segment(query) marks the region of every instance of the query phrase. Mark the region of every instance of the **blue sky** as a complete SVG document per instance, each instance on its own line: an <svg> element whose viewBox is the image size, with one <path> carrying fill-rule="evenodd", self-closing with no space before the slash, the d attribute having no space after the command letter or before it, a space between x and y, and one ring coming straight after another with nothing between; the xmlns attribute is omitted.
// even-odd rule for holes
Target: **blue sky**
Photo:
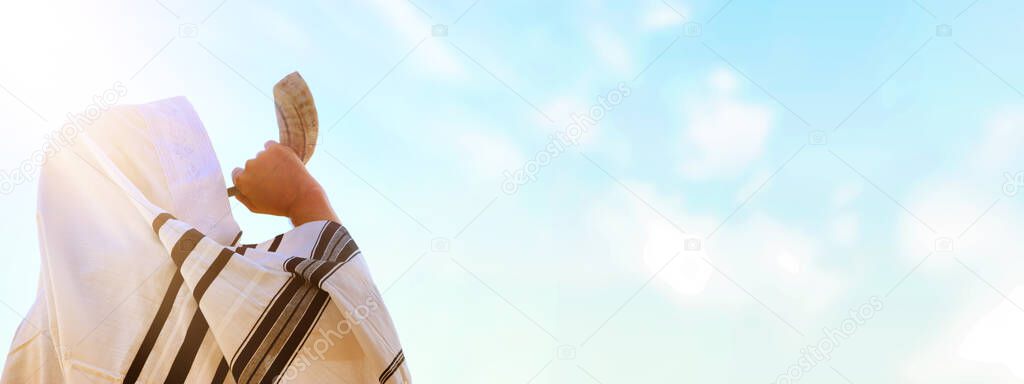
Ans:
<svg viewBox="0 0 1024 384"><path fill-rule="evenodd" d="M800 373L798 381L820 383L1009 383L1024 379L1024 293L1019 197L1004 191L1006 176L1022 171L1020 148L1024 140L1024 57L1020 52L1024 7L1012 0L815 2L773 1L502 2L377 0L360 2L118 1L87 4L54 0L0 5L0 49L0 111L6 139L0 142L0 169L13 170L42 145L44 135L119 81L129 90L122 103L141 103L178 95L188 96L205 123L226 174L277 135L269 90L286 73L299 69L313 90L320 114L322 144L309 167L327 188L343 222L357 235L397 323L414 377L423 382L594 383L635 382L775 382L813 345L876 297L881 308L844 337L829 358ZM34 225L35 183L29 182L0 197L5 217L1 238L10 250L1 269L0 339L8 340L32 300L39 263ZM552 139L617 89L629 92L604 115L511 195L502 191L505 171L525 170ZM285 220L251 215L235 204L235 216L252 242L288 229ZM447 36L432 36L435 24L447 25Z"/></svg>

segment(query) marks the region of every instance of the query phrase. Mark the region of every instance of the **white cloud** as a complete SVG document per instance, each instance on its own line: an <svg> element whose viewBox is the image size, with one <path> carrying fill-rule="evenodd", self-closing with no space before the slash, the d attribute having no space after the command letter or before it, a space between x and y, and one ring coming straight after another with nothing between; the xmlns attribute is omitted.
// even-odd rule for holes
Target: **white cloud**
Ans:
<svg viewBox="0 0 1024 384"><path fill-rule="evenodd" d="M649 217L646 226L646 238L643 249L643 262L650 274L658 273L658 279L676 293L685 296L693 296L703 292L713 273L713 269L705 260L708 256L703 248L698 250L686 250L686 240L694 238L680 232L672 225L661 218Z"/></svg>
<svg viewBox="0 0 1024 384"><path fill-rule="evenodd" d="M972 165L982 170L1005 172L1015 172L1023 170L1020 164L1021 157L1021 149L1024 145L1024 106L1014 105L1001 108L994 113L985 124L985 135L973 153Z"/></svg>
<svg viewBox="0 0 1024 384"><path fill-rule="evenodd" d="M912 214L902 214L900 227L903 252L910 261L917 262L925 251L934 249L936 238L947 237L953 240L953 254L943 254L936 262L952 265L951 255L981 266L998 262L1005 267L1022 264L1014 255L1024 252L1024 245L1019 242L1019 229L1024 223L1014 212L1015 200L1001 194L1001 172L1020 167L1019 149L1024 143L1024 131L1019 130L1024 123L1024 109L1016 105L999 109L988 119L982 137L968 153L973 154L958 168L941 174L941 179L933 179L920 183L909 195L898 197ZM918 221L915 216L933 228L933 232ZM994 271L1003 271L1007 268L993 268Z"/></svg>
<svg viewBox="0 0 1024 384"><path fill-rule="evenodd" d="M959 351L960 356L969 360L987 363L992 363L1004 365L1019 379L1024 379L1024 326L1024 312L1008 300L1005 300L979 320L966 335ZM1024 287L1018 287L1010 295L1010 299L1017 303L1024 303Z"/></svg>
<svg viewBox="0 0 1024 384"><path fill-rule="evenodd" d="M796 314L813 314L829 305L842 287L838 276L822 268L818 263L821 252L821 246L814 236L799 228L789 225L763 213L754 211L747 219L732 223L733 229L720 231L708 247L712 256L729 261L728 270L735 271L733 278L744 283L749 290L787 296L798 291L802 298L798 303L788 303Z"/></svg>
<svg viewBox="0 0 1024 384"><path fill-rule="evenodd" d="M737 218L710 240L705 240L706 235L718 225L721 218L688 213L677 197L661 194L652 186L625 179L626 184L652 206L657 207L657 212L628 193L616 191L614 200L603 199L601 205L593 207L593 221L600 238L606 239L608 252L635 255L641 250L640 257L632 262L639 279L645 279L658 273L652 284L681 305L735 308L754 308L746 305L758 305L733 284L734 280L776 309L794 318L812 319L830 304L843 288L840 277L819 266L820 245L813 235L759 212ZM686 250L686 239L701 239L700 250ZM666 216L687 232L682 233L662 216ZM728 280L716 271L715 266L731 276ZM800 301L787 300L792 295L800 295Z"/></svg>
<svg viewBox="0 0 1024 384"><path fill-rule="evenodd" d="M589 41L598 58L611 68L614 72L621 76L626 77L634 75L634 65L631 54L626 43L623 38L606 27L602 26L590 28L589 35Z"/></svg>
<svg viewBox="0 0 1024 384"><path fill-rule="evenodd" d="M476 175L484 179L500 178L504 170L513 170L521 167L524 162L525 158L516 145L508 139L500 135L475 131L462 133L456 140L459 147L467 159L463 163L470 167Z"/></svg>
<svg viewBox="0 0 1024 384"><path fill-rule="evenodd" d="M571 83L562 88L558 93L548 99L540 108L556 122L552 124L534 113L538 118L533 126L546 135L550 135L565 131L574 122L572 115L589 116L592 107L601 105L597 95L606 96L613 88L604 89L594 88L593 79L582 75ZM614 127L614 118L608 118L620 113L619 109L631 102L628 98L622 101L620 105L614 106L610 111L606 111L606 117L593 124L588 125L586 132L578 139L578 148L588 153L599 153L620 164L630 160L630 153L633 149L629 142L629 131L624 127Z"/></svg>
<svg viewBox="0 0 1024 384"><path fill-rule="evenodd" d="M838 188L831 197L831 205L835 212L827 225L833 240L839 244L846 246L852 245L860 238L860 228L861 220L860 216L851 206L856 199L860 197L863 192L863 184L859 183L842 185Z"/></svg>
<svg viewBox="0 0 1024 384"><path fill-rule="evenodd" d="M953 242L953 252L936 253L927 261L929 268L920 268L915 274L948 273L950 269L971 277L953 258L959 259L995 286L1009 285L1005 281L1018 281L1016 274L1024 264L1018 255L1024 252L1024 245L1019 242L1019 230L1024 223L1015 213L1017 201L1000 195L999 174L1020 167L1019 147L1024 144L1024 134L1019 127L1024 124L1024 108L1008 107L997 110L987 121L982 137L968 153L973 154L957 168L940 174L941 178L922 182L909 194L898 197L911 212L934 229L934 233L909 214L902 214L900 226L901 248L908 266L919 261L934 245L937 237L949 237ZM1024 378L1024 333L1019 325L1024 321L1024 314L1009 302L1004 300L993 306L975 301L966 304L961 313L937 317L932 320L945 325L933 337L931 344L921 349L907 365L907 374L912 382L928 383L959 378L977 378L984 374L989 379L1007 376L1008 372L992 367L1002 365L1019 378ZM1024 303L1024 287L1017 287L1010 296L1016 303ZM976 317L981 311L988 311L984 316Z"/></svg>
<svg viewBox="0 0 1024 384"><path fill-rule="evenodd" d="M918 262L927 252L936 249L936 241L940 238L950 238L953 243L953 253L939 253L930 262L946 268L961 268L952 260L954 256L972 265L982 266L993 263L1011 262L1020 265L1013 256L1024 252L1024 247L1019 240L1019 229L1024 224L1009 207L1015 203L1005 198L996 203L998 193L970 186L984 185L973 180L967 175L962 175L954 181L941 181L923 184L915 193L905 197L903 203L914 216L901 213L899 228L902 241L901 252L908 263ZM918 221L915 216L933 228L933 232ZM998 189L993 184L990 189Z"/></svg>
<svg viewBox="0 0 1024 384"><path fill-rule="evenodd" d="M684 19L672 9L673 8L687 17L688 11L678 5L673 4L671 8L661 2L654 2L651 7L642 17L641 24L644 29L649 30L657 30L679 25L684 22Z"/></svg>
<svg viewBox="0 0 1024 384"><path fill-rule="evenodd" d="M555 121L555 124L550 124L545 121L545 124L537 124L537 127L550 133L558 131L564 130L566 126L572 123L570 116L573 113L583 114L587 112L591 104L587 98L588 94L582 84L570 88L556 95L540 107Z"/></svg>
<svg viewBox="0 0 1024 384"><path fill-rule="evenodd" d="M796 255L784 250L777 255L777 261L782 270L792 275L798 275L802 271L803 267L804 261L799 259Z"/></svg>
<svg viewBox="0 0 1024 384"><path fill-rule="evenodd" d="M860 233L860 218L857 214L849 212L844 212L833 217L830 223L830 228L833 239L838 243L842 245L852 245L859 239Z"/></svg>
<svg viewBox="0 0 1024 384"><path fill-rule="evenodd" d="M913 215L903 215L901 226L904 252L915 254L910 258L919 258L922 249L933 249L937 237L948 237L954 240L954 256L992 261L1023 250L1015 235L1022 222L1007 208L1015 202L1000 195L1001 179L995 178L993 172L999 173L1019 167L1019 149L1024 143L1024 133L1019 127L1024 124L1024 109L1019 106L1010 106L999 109L987 119L982 137L969 152L973 155L957 169L943 174L941 179L935 179L923 182L910 194L901 198L904 204ZM914 216L935 229L934 233L919 222Z"/></svg>
<svg viewBox="0 0 1024 384"><path fill-rule="evenodd" d="M775 114L771 107L741 100L737 94L738 88L738 80L735 74L726 69L719 69L711 74L709 78L710 88L705 96L691 98L692 104L683 106L686 112L686 128L683 139L685 158L682 168L685 175L692 178L725 177L742 170L761 155L767 137L772 128Z"/></svg>
<svg viewBox="0 0 1024 384"><path fill-rule="evenodd" d="M959 337L948 334L939 337L928 345L919 349L907 358L902 365L902 376L898 382L918 384L947 383L956 382L960 379L971 378L978 379L979 373L986 373L976 364L957 356L958 341ZM953 324L948 326L959 330L959 325ZM922 344L927 342L918 342Z"/></svg>
<svg viewBox="0 0 1024 384"><path fill-rule="evenodd" d="M457 77L463 73L463 66L456 56L456 52L441 39L430 38L432 23L423 14L407 1L403 0L376 0L372 2L390 25L398 32L408 45L410 49L426 37L427 39L409 59L415 60L419 67L427 68L433 73L449 77Z"/></svg>
<svg viewBox="0 0 1024 384"><path fill-rule="evenodd" d="M709 82L713 90L725 93L730 93L735 91L739 84L739 79L731 70L720 68L712 72L709 78Z"/></svg>
<svg viewBox="0 0 1024 384"><path fill-rule="evenodd" d="M837 208L843 208L852 203L856 199L862 195L863 191L863 184L859 183L854 184L850 184L842 186L836 190L832 197L832 204Z"/></svg>
<svg viewBox="0 0 1024 384"><path fill-rule="evenodd" d="M596 197L590 211L590 222L598 240L602 243L601 248L610 254L626 256L622 262L641 282L657 273L658 277L650 285L658 287L670 296L679 299L684 305L699 302L720 305L725 303L708 300L704 291L714 277L712 269L701 257L710 257L703 251L685 251L685 241L689 238L701 238L700 233L705 233L713 227L716 220L710 217L687 214L683 211L679 199L666 196L657 192L655 186L633 180L622 180L635 192L643 197L641 201L616 185L611 186L607 195ZM644 201L656 207L657 211L650 208ZM689 233L681 233L677 225ZM665 217L671 218L671 223Z"/></svg>
<svg viewBox="0 0 1024 384"><path fill-rule="evenodd" d="M940 325L928 340L917 342L918 348L904 361L901 382L926 384L935 383L984 382L988 383L1003 382L1014 382L1013 377L1024 378L1021 374L1024 367L1024 334L1021 330L1020 324L1024 317L1018 309L1004 299L992 304L985 304L991 300L972 300L957 312L944 316L930 318L928 322ZM1024 300L1024 288L1018 287L1009 296L1018 303Z"/></svg>
<svg viewBox="0 0 1024 384"><path fill-rule="evenodd" d="M765 169L761 169L756 172L754 176L749 178L747 182L736 191L735 197L736 203L742 203L748 199L772 177L771 173Z"/></svg>

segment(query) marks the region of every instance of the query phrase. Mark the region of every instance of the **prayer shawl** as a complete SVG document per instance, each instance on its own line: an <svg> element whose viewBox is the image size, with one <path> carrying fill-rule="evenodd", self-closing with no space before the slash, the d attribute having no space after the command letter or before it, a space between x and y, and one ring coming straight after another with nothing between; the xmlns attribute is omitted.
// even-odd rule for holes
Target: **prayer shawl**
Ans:
<svg viewBox="0 0 1024 384"><path fill-rule="evenodd" d="M222 172L204 129L192 107L183 97L149 104L112 108L62 147L54 148L40 174L38 225L42 260L37 300L15 335L2 377L2 383L97 383L102 382L187 383L409 383L410 378L395 329L362 255L348 231L337 222L309 222L257 245L237 245L241 233L230 213Z"/></svg>

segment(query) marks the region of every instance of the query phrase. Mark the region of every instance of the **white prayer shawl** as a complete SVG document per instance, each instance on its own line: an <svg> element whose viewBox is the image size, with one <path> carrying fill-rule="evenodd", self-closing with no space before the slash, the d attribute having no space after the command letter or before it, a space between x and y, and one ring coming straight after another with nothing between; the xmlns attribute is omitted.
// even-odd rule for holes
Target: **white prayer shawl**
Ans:
<svg viewBox="0 0 1024 384"><path fill-rule="evenodd" d="M72 144L55 152L41 170L38 221L42 261L37 300L16 333L0 383L186 382L191 383L409 383L410 378L395 329L362 255L346 229L339 224L327 221L309 222L261 244L237 246L241 233L230 213L222 173L206 133L190 104L182 97L144 105L113 108L75 138Z"/></svg>

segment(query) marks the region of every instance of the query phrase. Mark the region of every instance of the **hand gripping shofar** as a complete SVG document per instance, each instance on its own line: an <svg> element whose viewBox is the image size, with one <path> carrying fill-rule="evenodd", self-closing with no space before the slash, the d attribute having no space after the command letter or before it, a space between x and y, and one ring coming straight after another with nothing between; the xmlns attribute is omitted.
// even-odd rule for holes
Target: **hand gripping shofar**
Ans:
<svg viewBox="0 0 1024 384"><path fill-rule="evenodd" d="M308 162L315 150L318 136L318 114L310 90L301 75L297 72L292 72L279 81L273 88L275 107L279 132L279 142L293 149L304 164ZM236 187L229 187L227 196L234 196L237 192Z"/></svg>

